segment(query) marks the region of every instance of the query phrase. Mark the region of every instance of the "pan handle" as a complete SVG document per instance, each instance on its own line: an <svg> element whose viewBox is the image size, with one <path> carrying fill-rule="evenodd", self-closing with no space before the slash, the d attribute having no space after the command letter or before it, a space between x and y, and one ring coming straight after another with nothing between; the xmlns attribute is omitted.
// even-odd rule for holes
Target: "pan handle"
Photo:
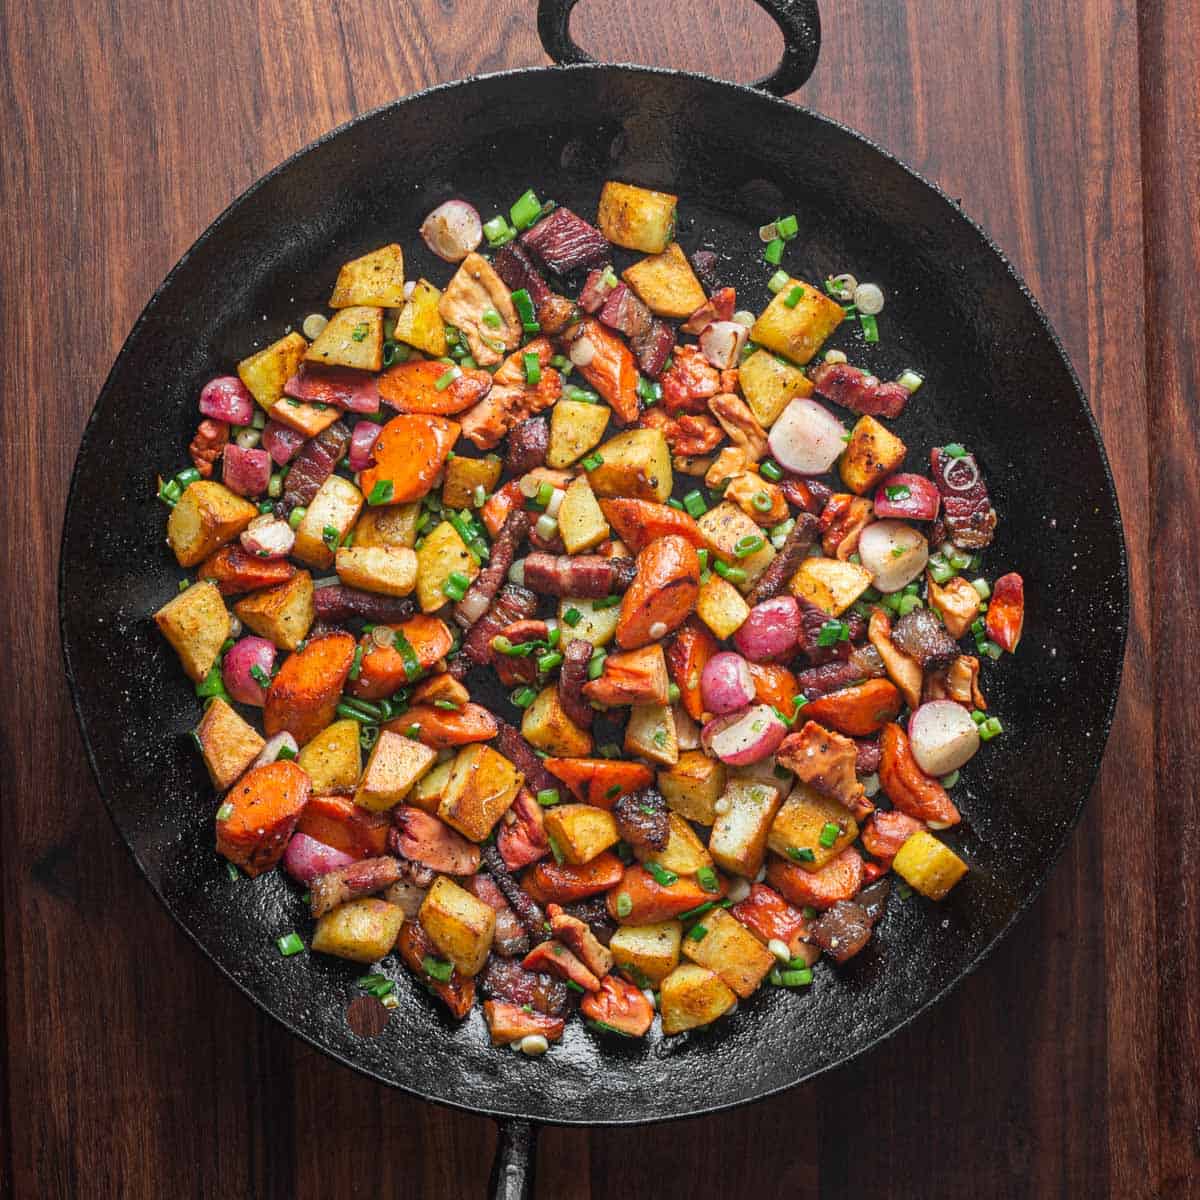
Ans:
<svg viewBox="0 0 1200 1200"><path fill-rule="evenodd" d="M493 1200L533 1200L536 1159L537 1127L527 1120L503 1120L499 1122L498 1141L490 1179L490 1194Z"/></svg>
<svg viewBox="0 0 1200 1200"><path fill-rule="evenodd" d="M816 66L821 42L818 0L753 0L756 4L771 16L783 34L784 52L779 64L771 74L755 81L752 86L782 97L800 88L808 79ZM538 30L545 52L559 65L590 63L597 61L574 41L569 30L571 12L581 0L538 0Z"/></svg>

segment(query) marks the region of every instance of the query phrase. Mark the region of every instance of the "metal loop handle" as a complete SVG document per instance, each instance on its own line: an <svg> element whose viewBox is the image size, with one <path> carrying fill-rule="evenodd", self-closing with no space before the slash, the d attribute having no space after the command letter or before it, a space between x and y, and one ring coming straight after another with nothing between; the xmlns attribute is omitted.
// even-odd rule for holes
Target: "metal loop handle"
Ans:
<svg viewBox="0 0 1200 1200"><path fill-rule="evenodd" d="M536 1159L537 1127L526 1120L503 1120L499 1122L498 1141L490 1179L490 1193L493 1200L533 1200Z"/></svg>
<svg viewBox="0 0 1200 1200"><path fill-rule="evenodd" d="M821 36L818 0L753 0L756 4L771 16L784 36L784 53L773 73L753 82L752 86L782 97L800 88L810 77L816 65L820 50ZM581 48L571 36L569 27L572 11L581 0L538 0L538 32L546 53L559 65L596 62L594 58Z"/></svg>

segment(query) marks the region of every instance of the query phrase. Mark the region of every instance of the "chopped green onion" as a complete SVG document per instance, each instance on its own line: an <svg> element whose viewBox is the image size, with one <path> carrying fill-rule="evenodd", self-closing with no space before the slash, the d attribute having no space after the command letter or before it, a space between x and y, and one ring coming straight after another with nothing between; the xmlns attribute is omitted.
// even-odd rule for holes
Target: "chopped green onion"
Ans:
<svg viewBox="0 0 1200 1200"><path fill-rule="evenodd" d="M548 836L547 840L551 851L556 862L560 866L564 864L565 858L554 837Z"/></svg>
<svg viewBox="0 0 1200 1200"><path fill-rule="evenodd" d="M686 920L701 916L710 911L715 907L715 902L711 901L707 901L698 905L679 914L677 919L682 920Z"/></svg>
<svg viewBox="0 0 1200 1200"><path fill-rule="evenodd" d="M822 827L818 839L821 846L827 849L832 848L840 835L841 831L838 825L832 822L826 822Z"/></svg>
<svg viewBox="0 0 1200 1200"><path fill-rule="evenodd" d="M552 649L556 648L559 644L561 640L561 629L556 625L549 629L547 636L547 645Z"/></svg>
<svg viewBox="0 0 1200 1200"><path fill-rule="evenodd" d="M510 209L509 217L514 227L519 231L528 228L541 216L542 206L533 190L529 189L519 197Z"/></svg>
<svg viewBox="0 0 1200 1200"><path fill-rule="evenodd" d="M702 573L709 570L709 559L710 553L708 548L702 548L697 550L697 555Z"/></svg>
<svg viewBox="0 0 1200 1200"><path fill-rule="evenodd" d="M490 247L497 248L513 240L516 235L516 230L510 227L504 216L498 215L483 224L482 229Z"/></svg>
<svg viewBox="0 0 1200 1200"><path fill-rule="evenodd" d="M684 511L682 502L674 497L669 497L666 502L668 506L679 511Z"/></svg>
<svg viewBox="0 0 1200 1200"><path fill-rule="evenodd" d="M582 613L576 607L572 606L563 611L562 619L568 626L573 627L577 626L582 618Z"/></svg>
<svg viewBox="0 0 1200 1200"><path fill-rule="evenodd" d="M542 655L537 659L537 666L539 673L546 674L562 663L564 657L562 653L558 651L552 651L552 652Z"/></svg>
<svg viewBox="0 0 1200 1200"><path fill-rule="evenodd" d="M379 506L389 503L394 493L394 485L391 479L383 479L376 482L367 498L367 505L372 506Z"/></svg>
<svg viewBox="0 0 1200 1200"><path fill-rule="evenodd" d="M669 703L677 703L681 694L678 684L671 682L668 687L668 699Z"/></svg>
<svg viewBox="0 0 1200 1200"><path fill-rule="evenodd" d="M562 391L565 398L579 403L600 404L600 398L598 393L572 384L567 384Z"/></svg>
<svg viewBox="0 0 1200 1200"><path fill-rule="evenodd" d="M877 343L879 340L879 335L876 317L873 315L862 313L859 318L864 340L869 343Z"/></svg>
<svg viewBox="0 0 1200 1200"><path fill-rule="evenodd" d="M935 583L941 584L945 583L956 574L955 568L948 563L944 556L935 553L928 559L928 567L930 575Z"/></svg>
<svg viewBox="0 0 1200 1200"><path fill-rule="evenodd" d="M350 334L352 340L359 343L364 341L369 331L369 326L365 323L360 323L355 325Z"/></svg>
<svg viewBox="0 0 1200 1200"><path fill-rule="evenodd" d="M621 757L621 750L619 746L612 742L602 744L599 748L599 756L609 759L617 759Z"/></svg>
<svg viewBox="0 0 1200 1200"><path fill-rule="evenodd" d="M739 559L747 558L763 549L765 543L763 538L758 535L748 535L739 539L734 547L734 555Z"/></svg>
<svg viewBox="0 0 1200 1200"><path fill-rule="evenodd" d="M251 665L249 673L254 680L258 683L260 687L266 688L270 686L270 676L259 664L255 663ZM356 648L356 657L360 654L361 650L361 646Z"/></svg>
<svg viewBox="0 0 1200 1200"><path fill-rule="evenodd" d="M224 685L220 664L214 663L203 680L195 684L195 693L198 698L210 698L217 697L228 701L230 697Z"/></svg>
<svg viewBox="0 0 1200 1200"><path fill-rule="evenodd" d="M307 506L296 506L291 511L288 519L289 525L292 530L297 530L307 513Z"/></svg>
<svg viewBox="0 0 1200 1200"><path fill-rule="evenodd" d="M911 495L911 489L906 485L893 485L885 488L885 492L887 499L895 501L909 498Z"/></svg>
<svg viewBox="0 0 1200 1200"><path fill-rule="evenodd" d="M603 457L598 453L594 453L582 459L581 464L586 471L593 471L599 467L604 461Z"/></svg>
<svg viewBox="0 0 1200 1200"><path fill-rule="evenodd" d="M198 481L201 477L198 469L194 467L189 467L180 471L175 475L174 480L179 484L181 489L185 490L192 483Z"/></svg>
<svg viewBox="0 0 1200 1200"><path fill-rule="evenodd" d="M615 907L618 918L625 918L631 914L633 907L632 898L626 893L622 892L617 894L615 902Z"/></svg>
<svg viewBox="0 0 1200 1200"><path fill-rule="evenodd" d="M726 564L721 560L717 560L713 566L718 575L730 582L735 584L745 582L747 578L747 573L743 568L730 566Z"/></svg>
<svg viewBox="0 0 1200 1200"><path fill-rule="evenodd" d="M708 928L701 923L697 923L688 931L687 936L690 939L697 942L704 939L708 932Z"/></svg>
<svg viewBox="0 0 1200 1200"><path fill-rule="evenodd" d="M900 616L906 616L918 608L924 607L923 603L918 596L904 595L900 601L897 610Z"/></svg>
<svg viewBox="0 0 1200 1200"><path fill-rule="evenodd" d="M536 642L527 642L515 644L507 637L503 635L497 635L491 640L490 647L493 651L508 657L527 657L533 653L536 647Z"/></svg>
<svg viewBox="0 0 1200 1200"><path fill-rule="evenodd" d="M465 574L455 571L448 576L442 586L442 592L448 599L457 602L463 599L470 584L470 580Z"/></svg>
<svg viewBox="0 0 1200 1200"><path fill-rule="evenodd" d="M794 860L800 862L806 862L810 863L815 861L815 856L814 851L810 848L800 848L789 846L787 849L788 856Z"/></svg>
<svg viewBox="0 0 1200 1200"><path fill-rule="evenodd" d="M945 776L941 777L939 781L944 788L949 789L954 787L960 781L960 771L956 769Z"/></svg>
<svg viewBox="0 0 1200 1200"><path fill-rule="evenodd" d="M700 490L694 490L683 496L683 507L694 518L698 518L708 511L708 507Z"/></svg>
<svg viewBox="0 0 1200 1200"><path fill-rule="evenodd" d="M458 711L460 706L457 702L447 699L438 699L433 702L435 707L445 710L454 711Z"/></svg>
<svg viewBox="0 0 1200 1200"><path fill-rule="evenodd" d="M796 970L789 970L779 973L782 986L791 988L810 985L813 980L813 974L810 968Z"/></svg>
<svg viewBox="0 0 1200 1200"><path fill-rule="evenodd" d="M645 869L655 880L660 886L669 887L678 881L678 875L664 868L658 863L648 860L644 865Z"/></svg>
<svg viewBox="0 0 1200 1200"><path fill-rule="evenodd" d="M284 744L279 747L275 761L290 761L297 759L297 752L288 745Z"/></svg>
<svg viewBox="0 0 1200 1200"><path fill-rule="evenodd" d="M981 601L987 601L991 595L991 587L987 580L981 577L971 581L972 586L977 593Z"/></svg>
<svg viewBox="0 0 1200 1200"><path fill-rule="evenodd" d="M524 373L527 386L537 386L541 380L541 366L537 352L525 352L523 356Z"/></svg>
<svg viewBox="0 0 1200 1200"><path fill-rule="evenodd" d="M598 598L593 601L593 607L594 611L600 611L619 606L621 602L621 597L617 595L609 595L609 596Z"/></svg>
<svg viewBox="0 0 1200 1200"><path fill-rule="evenodd" d="M525 332L537 332L540 328L537 318L535 306L527 289L519 289L510 295Z"/></svg>
<svg viewBox="0 0 1200 1200"><path fill-rule="evenodd" d="M292 956L303 951L304 945L299 935L294 932L290 932L277 939L276 945L281 955L285 957Z"/></svg>
<svg viewBox="0 0 1200 1200"><path fill-rule="evenodd" d="M372 703L343 695L336 708L337 715L364 724L378 724L384 719L382 711Z"/></svg>
<svg viewBox="0 0 1200 1200"><path fill-rule="evenodd" d="M543 807L551 807L559 803L560 795L558 789L544 789L536 792L536 799L539 805Z"/></svg>
<svg viewBox="0 0 1200 1200"><path fill-rule="evenodd" d="M798 220L795 214L791 214L784 217L777 219L775 223L777 235L784 240L790 240L796 236L798 232Z"/></svg>
<svg viewBox="0 0 1200 1200"><path fill-rule="evenodd" d="M977 709L971 712L971 717L976 725L981 725L988 719L986 713Z"/></svg>
<svg viewBox="0 0 1200 1200"><path fill-rule="evenodd" d="M715 893L719 891L719 882L715 870L711 867L704 866L697 870L696 875L696 880L702 890L711 893Z"/></svg>
<svg viewBox="0 0 1200 1200"><path fill-rule="evenodd" d="M461 373L460 368L453 366L440 376L435 382L434 387L439 391L443 391L447 389Z"/></svg>
<svg viewBox="0 0 1200 1200"><path fill-rule="evenodd" d="M772 275L767 284L768 289L774 293L778 293L789 283L790 277L785 271L779 270Z"/></svg>
<svg viewBox="0 0 1200 1200"><path fill-rule="evenodd" d="M763 460L760 466L760 471L764 478L772 482L778 482L783 476L783 472L779 466L772 460Z"/></svg>
<svg viewBox="0 0 1200 1200"><path fill-rule="evenodd" d="M495 330L501 328L503 324L503 320L500 314L493 308L487 308L481 315L482 322Z"/></svg>
<svg viewBox="0 0 1200 1200"><path fill-rule="evenodd" d="M764 259L769 265L778 266L781 262L785 246L784 240L777 237L767 244L764 250Z"/></svg>
<svg viewBox="0 0 1200 1200"><path fill-rule="evenodd" d="M231 802L226 802L219 807L216 813L216 820L221 821L226 821L234 814L234 806Z"/></svg>
<svg viewBox="0 0 1200 1200"><path fill-rule="evenodd" d="M537 694L532 688L527 686L521 688L514 692L511 698L513 703L516 707L524 709L530 707L536 698Z"/></svg>
<svg viewBox="0 0 1200 1200"><path fill-rule="evenodd" d="M440 982L448 982L452 977L454 970L453 963L437 959L427 955L422 958L422 970L429 977Z"/></svg>
<svg viewBox="0 0 1200 1200"><path fill-rule="evenodd" d="M382 365L386 368L407 361L411 353L410 347L404 343L388 340L383 343Z"/></svg>
<svg viewBox="0 0 1200 1200"><path fill-rule="evenodd" d="M241 877L241 873L235 864L227 861L225 865L229 879L233 882L239 881Z"/></svg>
<svg viewBox="0 0 1200 1200"><path fill-rule="evenodd" d="M783 302L788 308L795 308L804 295L804 288L796 284L790 289Z"/></svg>
<svg viewBox="0 0 1200 1200"><path fill-rule="evenodd" d="M765 513L771 510L773 503L772 498L765 492L760 491L755 493L751 498L751 503L755 510L761 513Z"/></svg>
<svg viewBox="0 0 1200 1200"><path fill-rule="evenodd" d="M898 378L897 382L907 390L910 394L914 393L922 386L924 379L921 375L910 369L905 369Z"/></svg>
<svg viewBox="0 0 1200 1200"><path fill-rule="evenodd" d="M995 717L989 717L979 727L979 735L982 741L989 741L1003 732L1003 726L999 719Z"/></svg>
<svg viewBox="0 0 1200 1200"><path fill-rule="evenodd" d="M324 525L322 532L322 540L326 547L332 552L338 549L341 539L341 532L335 527L331 525Z"/></svg>
<svg viewBox="0 0 1200 1200"><path fill-rule="evenodd" d="M599 678L603 672L604 663L606 656L605 652L601 650L596 650L589 661L588 668L588 676L589 680L594 680Z"/></svg>
<svg viewBox="0 0 1200 1200"><path fill-rule="evenodd" d="M818 634L817 645L822 648L832 647L841 642L846 642L850 640L850 632L848 623L838 620L829 620L822 625Z"/></svg>
<svg viewBox="0 0 1200 1200"><path fill-rule="evenodd" d="M639 398L648 405L652 405L658 402L662 397L662 385L639 375L636 391Z"/></svg>

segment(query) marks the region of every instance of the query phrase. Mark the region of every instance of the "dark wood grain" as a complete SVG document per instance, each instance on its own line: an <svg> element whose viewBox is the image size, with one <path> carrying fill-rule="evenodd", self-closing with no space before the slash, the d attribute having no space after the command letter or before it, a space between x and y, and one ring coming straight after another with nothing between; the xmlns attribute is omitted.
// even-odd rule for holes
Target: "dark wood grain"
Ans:
<svg viewBox="0 0 1200 1200"><path fill-rule="evenodd" d="M703 1188L734 1197L1186 1197L1200 1192L1200 907L1194 697L1200 502L1196 281L1200 26L1190 0L1042 0L1036 4L825 0L825 50L804 102L860 128L948 189L1004 246L1050 313L1087 388L1105 434L1126 516L1134 616L1121 703L1105 768L1083 823L1042 899L990 962L935 1011L853 1067L773 1101L711 1119L626 1131L543 1133L539 1196L689 1195ZM356 113L441 79L542 61L530 0L493 0L486 9L454 0L153 4L0 1L0 323L0 464L9 514L0 627L8 668L0 727L4 1071L0 1073L0 1194L22 1197L470 1197L482 1194L495 1135L489 1121L424 1105L370 1084L289 1038L218 977L153 901L103 812L88 775L60 671L55 628L55 559L66 481L91 403L133 319L162 276L201 230L243 188L293 150ZM586 0L575 16L578 39L601 57L687 67L747 80L771 66L779 35L747 1Z"/></svg>

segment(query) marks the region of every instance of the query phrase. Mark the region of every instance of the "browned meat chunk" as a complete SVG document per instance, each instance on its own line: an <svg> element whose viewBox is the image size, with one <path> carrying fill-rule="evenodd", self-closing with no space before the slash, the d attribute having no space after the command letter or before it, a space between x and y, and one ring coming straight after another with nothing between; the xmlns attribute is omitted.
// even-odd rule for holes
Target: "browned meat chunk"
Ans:
<svg viewBox="0 0 1200 1200"><path fill-rule="evenodd" d="M497 847L492 844L482 847L482 858L490 874L526 930L534 937L543 937L550 929L545 915L538 904L521 886L508 867Z"/></svg>
<svg viewBox="0 0 1200 1200"><path fill-rule="evenodd" d="M525 558L525 585L540 595L579 598L598 598L619 593L629 586L636 572L636 564L632 558L607 558L597 555L557 556L536 551Z"/></svg>
<svg viewBox="0 0 1200 1200"><path fill-rule="evenodd" d="M547 216L521 235L520 242L546 269L557 274L566 274L579 268L597 266L611 257L611 247L600 231L566 207L557 207Z"/></svg>
<svg viewBox="0 0 1200 1200"><path fill-rule="evenodd" d="M931 452L932 475L942 497L942 521L951 541L960 549L975 550L989 546L993 540L997 517L974 455L967 453L948 453L945 448L935 447Z"/></svg>
<svg viewBox="0 0 1200 1200"><path fill-rule="evenodd" d="M314 589L315 618L327 624L338 624L354 617L376 624L400 623L415 614L415 604L409 597L392 597L339 585L331 585Z"/></svg>
<svg viewBox="0 0 1200 1200"><path fill-rule="evenodd" d="M503 585L483 616L473 624L464 638L461 652L452 662L452 668L461 676L472 664L483 666L493 661L494 653L491 646L492 640L513 622L531 617L537 608L537 597L527 589L511 583Z"/></svg>
<svg viewBox="0 0 1200 1200"><path fill-rule="evenodd" d="M389 849L404 858L445 874L458 876L471 875L478 870L480 862L479 848L433 815L411 805L401 804L393 812L394 827L389 833Z"/></svg>
<svg viewBox="0 0 1200 1200"><path fill-rule="evenodd" d="M845 612L840 618L833 618L810 601L802 598L798 601L801 612L801 631L797 648L815 665L849 659L854 648L853 643L862 638L866 628L862 617L852 611ZM822 645L822 640L827 641L829 645Z"/></svg>
<svg viewBox="0 0 1200 1200"><path fill-rule="evenodd" d="M591 643L579 638L571 638L563 648L564 661L561 665L557 688L559 699L565 713L577 725L584 729L591 728L594 711L582 696L582 689L588 681L588 669L593 650Z"/></svg>
<svg viewBox="0 0 1200 1200"><path fill-rule="evenodd" d="M777 762L795 773L797 779L820 793L852 810L859 806L865 795L856 773L857 747L851 739L827 729L813 721L808 721L799 732L788 735L781 744L777 753Z"/></svg>
<svg viewBox="0 0 1200 1200"><path fill-rule="evenodd" d="M882 914L891 883L883 878L866 888L853 900L837 902L820 916L811 926L810 935L815 942L838 963L844 963L861 951L868 942L875 924Z"/></svg>
<svg viewBox="0 0 1200 1200"><path fill-rule="evenodd" d="M509 475L522 475L544 465L549 441L549 425L545 417L535 417L519 422L510 433L506 449L504 469Z"/></svg>
<svg viewBox="0 0 1200 1200"><path fill-rule="evenodd" d="M229 440L230 427L227 422L206 418L199 423L197 431L189 445L189 455L195 467L204 479L211 478L216 460L220 457Z"/></svg>
<svg viewBox="0 0 1200 1200"><path fill-rule="evenodd" d="M400 879L400 866L394 858L384 856L360 861L317 877L310 884L310 897L311 913L314 918L319 918L345 902L383 891Z"/></svg>
<svg viewBox="0 0 1200 1200"><path fill-rule="evenodd" d="M892 641L901 651L917 661L923 670L939 670L948 666L959 654L959 648L932 610L918 607L898 620L892 632Z"/></svg>
<svg viewBox="0 0 1200 1200"><path fill-rule="evenodd" d="M496 915L496 920L493 951L508 958L525 956L531 946L528 935L519 919L490 875L478 872L465 882L465 888L492 908Z"/></svg>
<svg viewBox="0 0 1200 1200"><path fill-rule="evenodd" d="M879 417L894 418L900 416L911 394L903 385L893 382L884 382L847 363L826 363L822 362L810 371L817 395L858 413Z"/></svg>
<svg viewBox="0 0 1200 1200"><path fill-rule="evenodd" d="M528 531L530 523L529 514L519 508L509 514L492 545L488 564L475 579L461 601L455 604L454 618L461 628L470 629L484 617L505 580L515 558L516 552Z"/></svg>
<svg viewBox="0 0 1200 1200"><path fill-rule="evenodd" d="M537 1011L554 1016L561 1015L567 1008L568 990L564 982L548 974L530 972L517 963L490 956L479 979L480 992L487 998L504 1000L517 1005L529 1005Z"/></svg>
<svg viewBox="0 0 1200 1200"><path fill-rule="evenodd" d="M669 837L669 813L663 797L654 789L648 788L641 791L623 795L616 800L612 810L622 839L633 846L660 851L666 847Z"/></svg>
<svg viewBox="0 0 1200 1200"><path fill-rule="evenodd" d="M795 525L785 540L783 546L759 579L746 599L751 606L783 594L791 578L799 567L816 539L819 528L817 518L803 511L797 516Z"/></svg>
<svg viewBox="0 0 1200 1200"><path fill-rule="evenodd" d="M558 904L550 904L547 911L550 919L552 932L559 941L568 947L597 978L601 978L609 972L613 965L613 955L594 935L586 922L569 914Z"/></svg>
<svg viewBox="0 0 1200 1200"><path fill-rule="evenodd" d="M308 441L293 461L287 475L283 495L283 503L287 509L310 504L319 489L332 473L349 446L350 430L339 420Z"/></svg>
<svg viewBox="0 0 1200 1200"><path fill-rule="evenodd" d="M527 787L522 787L510 808L505 815L497 833L496 845L507 867L514 872L536 861L549 853L549 840L544 830L544 821L541 807Z"/></svg>
<svg viewBox="0 0 1200 1200"><path fill-rule="evenodd" d="M608 946L616 927L607 909L606 898L602 893L564 906L564 911L586 923L601 944Z"/></svg>
<svg viewBox="0 0 1200 1200"><path fill-rule="evenodd" d="M496 254L493 265L497 273L511 291L526 290L535 308L551 295L551 290L522 246L516 242L510 242Z"/></svg>
<svg viewBox="0 0 1200 1200"><path fill-rule="evenodd" d="M646 327L631 338L631 346L643 374L652 378L657 378L663 370L667 361L676 345L676 332L673 326L658 318L653 318Z"/></svg>

